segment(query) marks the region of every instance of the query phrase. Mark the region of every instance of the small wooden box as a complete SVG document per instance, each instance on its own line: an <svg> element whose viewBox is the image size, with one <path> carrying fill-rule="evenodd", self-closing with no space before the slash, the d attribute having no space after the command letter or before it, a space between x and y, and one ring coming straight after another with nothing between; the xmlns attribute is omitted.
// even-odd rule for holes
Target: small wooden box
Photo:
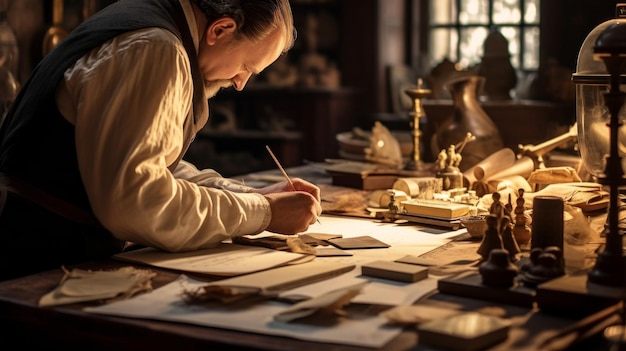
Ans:
<svg viewBox="0 0 626 351"><path fill-rule="evenodd" d="M416 282L426 278L428 275L428 267L396 262L379 260L362 265L361 270L363 275L405 282Z"/></svg>
<svg viewBox="0 0 626 351"><path fill-rule="evenodd" d="M476 312L467 312L442 319L429 321L418 326L419 342L428 345L447 350L456 351L475 351L482 350L495 345L506 339L512 323L508 320L493 316L483 315Z"/></svg>

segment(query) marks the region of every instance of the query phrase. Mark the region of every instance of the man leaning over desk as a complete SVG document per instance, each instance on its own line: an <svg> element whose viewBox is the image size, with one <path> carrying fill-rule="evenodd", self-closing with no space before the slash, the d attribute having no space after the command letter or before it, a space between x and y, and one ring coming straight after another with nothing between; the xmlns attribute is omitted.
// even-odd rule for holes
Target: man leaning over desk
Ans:
<svg viewBox="0 0 626 351"><path fill-rule="evenodd" d="M251 76L259 73L292 47L296 34L288 0L120 0L103 9L73 30L34 70L13 104L0 130L0 280L93 259L106 258L123 250L126 241L170 251L184 251L209 247L231 237L258 233L264 230L287 234L305 231L321 213L319 188L301 179L293 178L293 188L287 181L256 190L222 176L212 170L199 170L181 159L196 134L208 120L208 100L222 88L232 86L240 92Z"/></svg>

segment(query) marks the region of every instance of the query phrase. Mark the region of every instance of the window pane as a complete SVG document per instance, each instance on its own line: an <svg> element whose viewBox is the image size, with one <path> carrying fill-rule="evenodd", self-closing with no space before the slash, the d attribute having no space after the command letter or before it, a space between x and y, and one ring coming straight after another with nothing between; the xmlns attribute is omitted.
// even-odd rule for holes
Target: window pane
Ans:
<svg viewBox="0 0 626 351"><path fill-rule="evenodd" d="M535 70L539 68L539 43L540 31L538 27L529 27L524 32L524 45L525 45L523 57L523 69Z"/></svg>
<svg viewBox="0 0 626 351"><path fill-rule="evenodd" d="M470 27L461 29L459 41L459 46L461 58L457 61L464 69L479 63L482 59L483 53L483 45L488 33L487 27Z"/></svg>
<svg viewBox="0 0 626 351"><path fill-rule="evenodd" d="M489 19L488 15L489 13L489 0L461 0L460 2L461 6L459 12L459 22L462 24L489 24Z"/></svg>
<svg viewBox="0 0 626 351"><path fill-rule="evenodd" d="M481 62L484 54L484 42L490 31L497 28L507 40L510 61L514 68L526 70L537 70L539 63L539 38L540 10L541 0L429 0L430 9L429 60L431 65L435 65L445 58L457 63L464 68L469 68Z"/></svg>
<svg viewBox="0 0 626 351"><path fill-rule="evenodd" d="M458 37L455 30L447 29L432 29L430 32L430 37L431 49L429 53L430 65L433 67L440 63L443 59L448 58L453 62L457 62L457 49Z"/></svg>
<svg viewBox="0 0 626 351"><path fill-rule="evenodd" d="M540 10L539 12L540 4L540 0L525 0L524 22L531 24L539 24L540 18Z"/></svg>
<svg viewBox="0 0 626 351"><path fill-rule="evenodd" d="M493 22L496 24L505 24L519 23L521 19L520 7L521 8L519 0L493 0Z"/></svg>
<svg viewBox="0 0 626 351"><path fill-rule="evenodd" d="M455 0L430 0L430 18L431 24L437 25L444 24L449 24L456 23L456 13L457 13Z"/></svg>

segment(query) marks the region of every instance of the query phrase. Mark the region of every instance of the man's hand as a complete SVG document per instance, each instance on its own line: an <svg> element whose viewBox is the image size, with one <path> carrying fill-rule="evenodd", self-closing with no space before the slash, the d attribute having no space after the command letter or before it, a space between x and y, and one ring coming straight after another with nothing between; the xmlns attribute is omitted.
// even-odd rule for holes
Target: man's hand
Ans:
<svg viewBox="0 0 626 351"><path fill-rule="evenodd" d="M293 186L287 181L271 185L257 190L258 192L266 197L270 204L272 218L267 230L272 232L284 234L296 234L307 230L310 224L315 223L322 211L320 201L321 197L319 187L299 178L292 178Z"/></svg>
<svg viewBox="0 0 626 351"><path fill-rule="evenodd" d="M295 192L288 192L276 193L265 195L270 204L272 216L269 226L267 228L268 231L284 234L296 234L307 230L310 224L315 223L322 210L320 204L311 194L300 191Z"/></svg>
<svg viewBox="0 0 626 351"><path fill-rule="evenodd" d="M310 194L319 202L321 201L320 188L313 184L307 181L300 178L292 178L293 188L289 182L285 181L273 184L262 188L256 189L256 192L265 195L274 193L294 191L301 191L306 192Z"/></svg>

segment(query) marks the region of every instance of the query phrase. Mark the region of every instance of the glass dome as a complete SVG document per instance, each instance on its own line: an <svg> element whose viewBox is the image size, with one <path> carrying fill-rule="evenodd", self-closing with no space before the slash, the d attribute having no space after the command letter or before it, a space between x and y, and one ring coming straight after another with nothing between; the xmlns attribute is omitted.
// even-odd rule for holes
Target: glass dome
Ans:
<svg viewBox="0 0 626 351"><path fill-rule="evenodd" d="M604 102L604 95L609 89L609 75L603 61L594 58L594 47L599 36L611 25L626 25L626 4L618 4L616 8L616 18L601 23L590 32L584 41L578 55L576 72L572 76L576 91L576 115L579 151L583 163L587 171L596 176L604 172L605 166L605 158L610 152L609 146L610 132L607 124L610 118L610 114ZM622 158L622 168L626 170L626 161L624 157L626 150L626 131L620 127L619 136L619 147ZM626 71L622 71L622 79L621 90L625 90L626 76ZM626 120L626 109L622 108L619 114L620 121Z"/></svg>

